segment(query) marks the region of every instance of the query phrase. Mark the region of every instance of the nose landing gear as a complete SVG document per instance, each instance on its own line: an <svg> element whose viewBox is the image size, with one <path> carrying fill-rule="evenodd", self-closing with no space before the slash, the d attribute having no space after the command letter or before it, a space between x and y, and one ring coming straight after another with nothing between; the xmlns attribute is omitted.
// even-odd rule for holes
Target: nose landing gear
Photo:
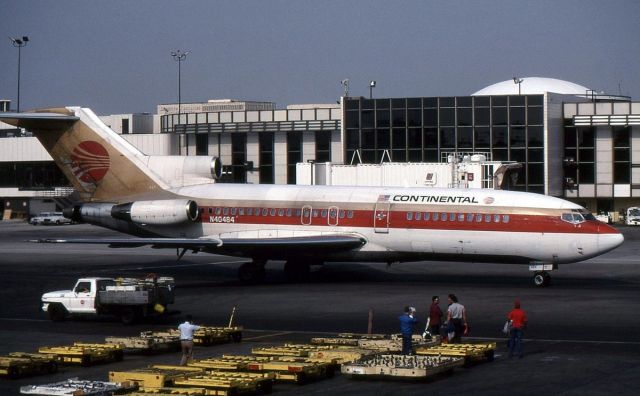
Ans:
<svg viewBox="0 0 640 396"><path fill-rule="evenodd" d="M544 271L540 271L535 273L533 279L535 286L540 287L545 287L549 285L551 280L551 277L549 273Z"/></svg>
<svg viewBox="0 0 640 396"><path fill-rule="evenodd" d="M548 287L551 281L551 276L548 271L558 270L558 264L533 264L529 266L529 270L534 272L533 281L536 287Z"/></svg>

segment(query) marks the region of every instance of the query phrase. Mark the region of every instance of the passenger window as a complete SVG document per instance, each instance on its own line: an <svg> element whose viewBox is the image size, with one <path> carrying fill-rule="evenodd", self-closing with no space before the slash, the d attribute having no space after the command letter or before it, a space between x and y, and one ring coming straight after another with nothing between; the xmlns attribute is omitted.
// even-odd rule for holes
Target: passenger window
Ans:
<svg viewBox="0 0 640 396"><path fill-rule="evenodd" d="M286 211L286 215L287 217L291 217L292 215L292 210L291 208L287 208Z"/></svg>
<svg viewBox="0 0 640 396"><path fill-rule="evenodd" d="M438 221L439 219L439 213L433 213L433 219L434 221Z"/></svg>
<svg viewBox="0 0 640 396"><path fill-rule="evenodd" d="M413 220L413 212L407 212L406 215L406 219L410 221Z"/></svg>
<svg viewBox="0 0 640 396"><path fill-rule="evenodd" d="M208 213L211 214L213 213L213 210L210 206L208 209Z"/></svg>
<svg viewBox="0 0 640 396"><path fill-rule="evenodd" d="M491 221L491 218L492 216L488 214L484 216L486 217L485 218L484 221L488 223L492 222Z"/></svg>
<svg viewBox="0 0 640 396"><path fill-rule="evenodd" d="M430 214L429 212L425 212L424 215L424 219L425 221L429 221L430 219Z"/></svg>
<svg viewBox="0 0 640 396"><path fill-rule="evenodd" d="M317 211L319 210L313 210L312 213L313 217L318 217L319 212Z"/></svg>
<svg viewBox="0 0 640 396"><path fill-rule="evenodd" d="M278 216L280 216L280 217L284 216L284 210L285 209L282 208L278 209Z"/></svg>
<svg viewBox="0 0 640 396"><path fill-rule="evenodd" d="M343 219L344 217L345 219L345 212L344 210L340 210L339 213L339 218Z"/></svg>
<svg viewBox="0 0 640 396"><path fill-rule="evenodd" d="M474 215L472 214L467 214L467 222L473 222L474 218Z"/></svg>
<svg viewBox="0 0 640 396"><path fill-rule="evenodd" d="M501 216L499 215L494 215L494 221L495 223L499 223L500 221Z"/></svg>
<svg viewBox="0 0 640 396"><path fill-rule="evenodd" d="M216 207L215 212L216 215L220 215L222 210L220 207Z"/></svg>
<svg viewBox="0 0 640 396"><path fill-rule="evenodd" d="M247 208L247 214L248 216L252 216L253 214L253 208Z"/></svg>
<svg viewBox="0 0 640 396"><path fill-rule="evenodd" d="M465 221L465 215L463 214L459 214L458 217L458 221L463 222Z"/></svg>
<svg viewBox="0 0 640 396"><path fill-rule="evenodd" d="M268 216L268 214L269 210L267 208L263 208L262 211L262 216Z"/></svg>
<svg viewBox="0 0 640 396"><path fill-rule="evenodd" d="M422 216L421 212L416 212L415 215L415 219L416 221L420 221L421 219L421 214Z"/></svg>
<svg viewBox="0 0 640 396"><path fill-rule="evenodd" d="M482 218L483 218L482 214L477 214L476 217L476 222L482 222Z"/></svg>
<svg viewBox="0 0 640 396"><path fill-rule="evenodd" d="M354 211L350 210L348 211L347 212L347 218L352 219L354 216Z"/></svg>
<svg viewBox="0 0 640 396"><path fill-rule="evenodd" d="M456 217L456 214L454 213L450 213L449 218L450 221L455 221Z"/></svg>
<svg viewBox="0 0 640 396"><path fill-rule="evenodd" d="M234 208L231 209L231 215L235 216L237 213L237 211L238 209L234 207Z"/></svg>
<svg viewBox="0 0 640 396"><path fill-rule="evenodd" d="M238 210L240 216L244 216L245 214L245 208L239 208L239 212Z"/></svg>
<svg viewBox="0 0 640 396"><path fill-rule="evenodd" d="M510 216L508 215L503 215L502 218L503 218L503 222L505 223L509 223L510 219Z"/></svg>
<svg viewBox="0 0 640 396"><path fill-rule="evenodd" d="M275 208L271 208L270 211L270 216L275 216L276 214L276 210Z"/></svg>
<svg viewBox="0 0 640 396"><path fill-rule="evenodd" d="M300 209L296 209L295 214L296 217L300 217L302 213L302 210Z"/></svg>
<svg viewBox="0 0 640 396"><path fill-rule="evenodd" d="M447 215L446 213L442 213L441 216L441 221L446 222L447 220Z"/></svg>
<svg viewBox="0 0 640 396"><path fill-rule="evenodd" d="M324 208L321 212L321 216L322 218L326 218L328 214L328 211L325 209Z"/></svg>
<svg viewBox="0 0 640 396"><path fill-rule="evenodd" d="M229 213L229 208L227 207L226 206L223 210L223 215L228 215Z"/></svg>

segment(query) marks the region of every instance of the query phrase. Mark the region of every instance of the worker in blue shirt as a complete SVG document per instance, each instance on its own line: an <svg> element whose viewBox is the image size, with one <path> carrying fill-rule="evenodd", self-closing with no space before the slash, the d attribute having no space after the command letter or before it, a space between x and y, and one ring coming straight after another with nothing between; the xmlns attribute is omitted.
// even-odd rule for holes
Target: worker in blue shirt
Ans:
<svg viewBox="0 0 640 396"><path fill-rule="evenodd" d="M402 337L402 355L410 355L412 352L412 338L414 327L418 322L415 316L416 309L413 307L406 306L404 309L404 314L399 317L400 325L400 330Z"/></svg>

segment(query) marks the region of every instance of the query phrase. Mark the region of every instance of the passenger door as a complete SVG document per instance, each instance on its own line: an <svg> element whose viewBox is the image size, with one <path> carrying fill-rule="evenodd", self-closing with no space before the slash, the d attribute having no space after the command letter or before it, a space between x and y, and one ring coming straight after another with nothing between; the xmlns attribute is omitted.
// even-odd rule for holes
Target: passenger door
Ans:
<svg viewBox="0 0 640 396"><path fill-rule="evenodd" d="M374 212L374 218L373 220L375 233L389 233L389 223L390 209L391 203L387 201L379 201L375 203Z"/></svg>

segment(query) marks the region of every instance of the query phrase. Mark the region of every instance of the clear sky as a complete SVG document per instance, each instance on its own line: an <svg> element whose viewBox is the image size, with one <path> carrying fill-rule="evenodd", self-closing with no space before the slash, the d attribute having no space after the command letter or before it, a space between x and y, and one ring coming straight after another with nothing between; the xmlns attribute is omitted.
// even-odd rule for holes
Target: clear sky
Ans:
<svg viewBox="0 0 640 396"><path fill-rule="evenodd" d="M81 0L0 0L0 98L17 100L17 51L7 37L28 35L31 41L22 49L21 110L62 105L88 106L101 115L137 112L155 112L157 104L178 102L178 64L169 56L172 50L192 51L182 65L182 101L186 103L222 98L276 102L278 108L298 103L334 103L343 91L340 80L350 79L350 94L368 96L368 81L377 80L374 96L384 97L468 95L491 84L520 76L560 78L606 93L629 95L640 101L640 0L477 0L407 1L371 0L367 1L329 0L253 1Z"/></svg>

